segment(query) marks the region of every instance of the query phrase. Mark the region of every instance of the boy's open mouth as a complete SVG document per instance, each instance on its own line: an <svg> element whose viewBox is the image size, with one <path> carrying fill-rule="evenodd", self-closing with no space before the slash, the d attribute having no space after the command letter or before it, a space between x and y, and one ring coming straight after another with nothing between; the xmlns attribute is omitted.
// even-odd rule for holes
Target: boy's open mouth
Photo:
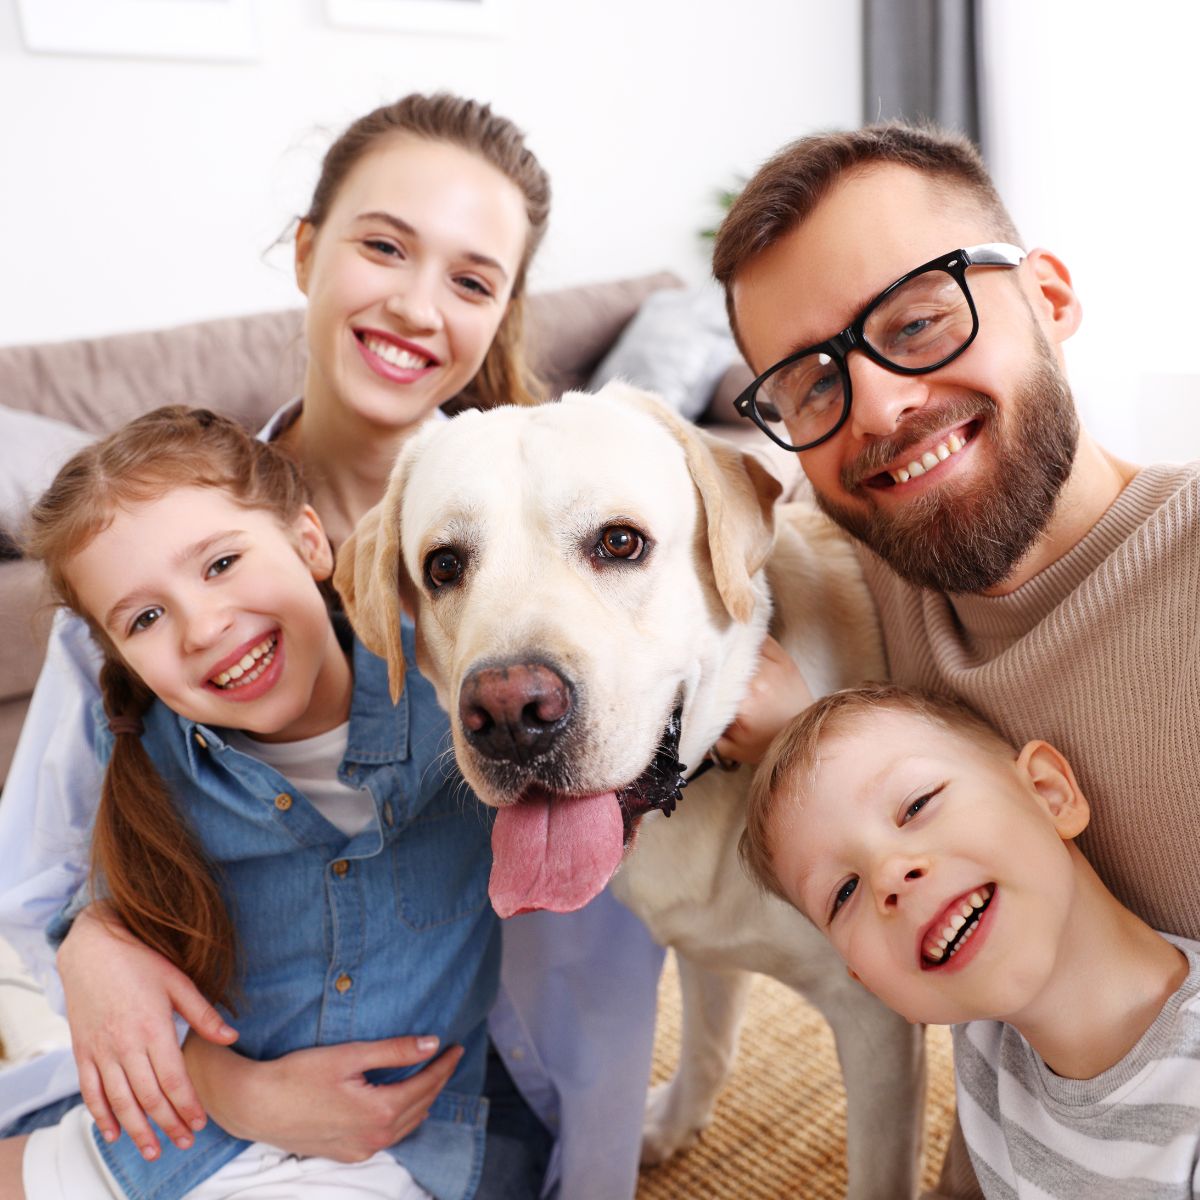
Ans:
<svg viewBox="0 0 1200 1200"><path fill-rule="evenodd" d="M926 969L933 969L947 964L973 934L983 913L988 907L995 893L995 883L987 883L964 895L948 906L943 914L927 931L921 946L921 966Z"/></svg>
<svg viewBox="0 0 1200 1200"><path fill-rule="evenodd" d="M233 690L254 682L267 670L274 658L279 636L276 630L247 651L240 660L218 674L210 678L209 682L215 687L222 690Z"/></svg>

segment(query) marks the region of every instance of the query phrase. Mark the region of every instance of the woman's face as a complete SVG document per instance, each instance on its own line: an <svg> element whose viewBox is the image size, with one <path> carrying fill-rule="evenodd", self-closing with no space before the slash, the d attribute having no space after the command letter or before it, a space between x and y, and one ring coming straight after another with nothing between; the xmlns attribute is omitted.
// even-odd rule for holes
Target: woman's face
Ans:
<svg viewBox="0 0 1200 1200"><path fill-rule="evenodd" d="M308 299L307 328L309 359L304 392L305 409L340 412L393 431L413 426L463 389L479 369L504 314L523 255L528 228L523 195L513 182L477 155L450 144L399 133L380 142L357 162L343 181L320 228L301 222L296 245L297 282Z"/></svg>

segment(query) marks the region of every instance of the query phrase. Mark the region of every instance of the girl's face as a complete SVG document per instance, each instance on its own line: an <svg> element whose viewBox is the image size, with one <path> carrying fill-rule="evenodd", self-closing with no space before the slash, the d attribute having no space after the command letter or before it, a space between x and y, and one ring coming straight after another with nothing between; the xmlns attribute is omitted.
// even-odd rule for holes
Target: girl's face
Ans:
<svg viewBox="0 0 1200 1200"><path fill-rule="evenodd" d="M306 410L341 409L368 423L394 430L413 426L463 389L478 371L505 312L526 244L527 221L522 193L508 178L476 155L453 145L398 133L368 152L346 176L320 229L303 222L296 237L297 283L308 298L307 328L309 357L304 396Z"/></svg>
<svg viewBox="0 0 1200 1200"><path fill-rule="evenodd" d="M332 555L316 514L306 508L289 529L267 510L242 508L218 488L178 487L160 497L116 509L112 522L67 564L66 576L92 620L105 630L126 663L158 698L180 715L203 724L239 729L267 741L292 741L326 731L348 718L351 679L316 582L331 573Z"/></svg>

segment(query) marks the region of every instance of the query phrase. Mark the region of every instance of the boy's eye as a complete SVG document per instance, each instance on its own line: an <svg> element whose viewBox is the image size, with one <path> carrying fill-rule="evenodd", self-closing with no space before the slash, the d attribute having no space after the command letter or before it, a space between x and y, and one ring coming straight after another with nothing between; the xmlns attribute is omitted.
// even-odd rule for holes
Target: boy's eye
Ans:
<svg viewBox="0 0 1200 1200"><path fill-rule="evenodd" d="M131 623L129 629L130 634L140 632L148 628L159 619L163 611L160 607L155 607L143 611L136 616Z"/></svg>
<svg viewBox="0 0 1200 1200"><path fill-rule="evenodd" d="M942 789L940 786L918 797L905 807L901 817L901 824L907 823L923 810Z"/></svg>
<svg viewBox="0 0 1200 1200"><path fill-rule="evenodd" d="M240 556L236 554L228 554L220 557L210 564L206 573L206 578L210 578L221 574L230 569Z"/></svg>
<svg viewBox="0 0 1200 1200"><path fill-rule="evenodd" d="M830 913L830 921L835 917L845 903L849 901L857 887L858 883L857 877L851 877L841 884L834 897Z"/></svg>

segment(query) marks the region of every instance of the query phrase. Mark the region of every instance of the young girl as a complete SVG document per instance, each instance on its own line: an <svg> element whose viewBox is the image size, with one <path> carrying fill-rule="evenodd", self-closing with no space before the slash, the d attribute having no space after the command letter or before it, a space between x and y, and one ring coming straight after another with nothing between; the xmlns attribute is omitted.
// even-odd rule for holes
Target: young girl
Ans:
<svg viewBox="0 0 1200 1200"><path fill-rule="evenodd" d="M418 1050L455 1044L450 1081L430 1103L428 1118L388 1150L353 1166L281 1155L262 1143L249 1146L210 1122L187 1152L170 1148L148 1163L129 1139L104 1141L81 1111L30 1136L24 1159L25 1194L35 1197L290 1195L472 1196L482 1169L486 1105L482 1103L488 1010L496 992L499 932L487 901L489 826L444 755L448 725L419 677L390 705L384 665L333 627L318 584L330 576L333 553L290 461L210 411L158 409L73 457L32 512L29 551L45 563L56 597L85 621L102 651L99 752L107 763L92 844L92 890L132 934L156 949L238 1019L240 1053L258 1060L321 1044L419 1031Z"/></svg>
<svg viewBox="0 0 1200 1200"><path fill-rule="evenodd" d="M400 444L441 405L465 393L482 405L533 400L537 392L521 353L525 276L548 219L549 182L515 126L480 103L456 97L413 95L369 113L352 124L331 147L296 238L296 279L308 298L308 362L302 397L285 407L263 431L301 462L318 512L335 548L381 493ZM421 1105L415 1077L385 1092L362 1087L363 1071L395 1058L395 1047L348 1042L254 1063L222 1047L234 1036L187 977L91 907L81 914L59 952L81 1088L100 1127L113 1136L123 1127L148 1156L159 1153L160 1139L146 1114L180 1147L187 1146L207 1111L247 1140L269 1142L299 1153L354 1159L391 1144ZM660 952L637 920L608 896L581 913L549 923L541 913L506 924L504 990L492 1017L493 1040L522 1089L558 1137L553 1169L566 1195L633 1193ZM45 942L45 928L79 885L100 782L92 749L98 663L84 624L58 619L0 807L0 929L56 995L60 982ZM489 1160L480 1196L537 1193L543 1162L528 1150L543 1134L497 1060L490 1060ZM0 1078L0 1119L12 1134L43 1125L80 1101L69 1065L42 1061ZM171 1022L173 1009L192 1026L183 1069ZM0 1140L0 1187L13 1166Z"/></svg>

